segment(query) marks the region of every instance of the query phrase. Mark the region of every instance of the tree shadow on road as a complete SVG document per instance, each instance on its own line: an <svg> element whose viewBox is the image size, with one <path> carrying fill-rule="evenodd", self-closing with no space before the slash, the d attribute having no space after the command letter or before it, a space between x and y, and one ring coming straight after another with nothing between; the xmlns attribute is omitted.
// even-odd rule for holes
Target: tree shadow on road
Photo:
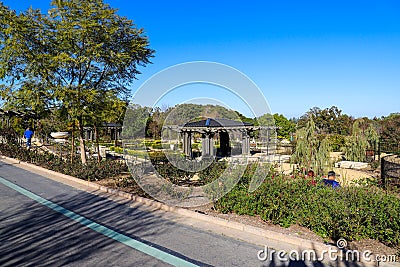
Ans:
<svg viewBox="0 0 400 267"><path fill-rule="evenodd" d="M121 256L120 250L125 247L112 239L104 236L84 226L45 206L27 199L24 203L19 203L14 207L10 207L1 211L0 248L0 266L39 266L48 265L53 266L74 265L78 262L84 261L96 265L114 265ZM90 220L124 235L189 261L195 262L178 253L151 242L152 236L165 233L175 223L167 220L159 214L112 201L103 197L82 191L74 194L73 196L64 194L53 197L49 200ZM99 262L98 255L107 250L107 262ZM131 266L143 265L143 262L130 262Z"/></svg>

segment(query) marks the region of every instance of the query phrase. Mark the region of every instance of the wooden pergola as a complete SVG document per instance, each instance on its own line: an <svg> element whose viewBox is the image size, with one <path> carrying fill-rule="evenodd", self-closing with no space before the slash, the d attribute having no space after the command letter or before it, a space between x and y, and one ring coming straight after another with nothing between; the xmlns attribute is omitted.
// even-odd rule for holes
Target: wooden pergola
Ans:
<svg viewBox="0 0 400 267"><path fill-rule="evenodd" d="M9 127L10 125L10 119L14 117L16 117L24 119L24 120L31 119L37 120L38 118L37 114L34 111L30 110L19 111L7 110L0 109L1 125L2 127L6 126Z"/></svg>
<svg viewBox="0 0 400 267"><path fill-rule="evenodd" d="M193 133L200 133L202 137L202 157L214 156L214 138L219 134L220 146L220 155L223 157L230 156L231 154L230 140L229 133L238 133L241 137L241 151L242 155L246 155L250 154L250 134L253 132L262 128L261 126L255 126L250 123L226 119L216 119L208 118L208 119L192 122L185 123L177 128L183 139L183 150L185 155L189 158L193 158L192 148L191 148ZM268 127L268 131L276 128L274 127Z"/></svg>
<svg viewBox="0 0 400 267"><path fill-rule="evenodd" d="M110 137L112 141L113 139L116 143L121 137L122 127L122 125L118 123L111 123L103 122L101 125L97 126L100 129L105 129L106 132ZM92 141L96 139L96 137L94 133L94 127L90 126L86 126L82 128L84 128L84 132L85 140L87 140Z"/></svg>

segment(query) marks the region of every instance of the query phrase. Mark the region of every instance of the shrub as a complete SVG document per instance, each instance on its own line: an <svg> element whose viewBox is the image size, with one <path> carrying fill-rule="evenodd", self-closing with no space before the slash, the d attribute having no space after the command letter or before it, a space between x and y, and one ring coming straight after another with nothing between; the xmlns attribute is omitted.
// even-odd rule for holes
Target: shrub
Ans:
<svg viewBox="0 0 400 267"><path fill-rule="evenodd" d="M343 146L344 148L345 144L345 136L338 134L330 134L325 137L327 138L332 149L332 151L336 152L340 152Z"/></svg>
<svg viewBox="0 0 400 267"><path fill-rule="evenodd" d="M154 149L160 149L164 148L162 146L161 140L156 140L152 142L151 147Z"/></svg>
<svg viewBox="0 0 400 267"><path fill-rule="evenodd" d="M331 149L328 139L323 136L318 134L316 126L312 118L307 122L306 127L297 130L296 133L297 138L296 145L294 153L291 158L291 161L298 164L299 166L308 170L313 170L317 173L324 173L326 168L328 168L331 164L329 156Z"/></svg>
<svg viewBox="0 0 400 267"><path fill-rule="evenodd" d="M28 150L17 145L13 144L4 143L0 145L0 150L3 155L41 166L45 168L86 180L100 180L106 178L111 178L119 175L123 173L127 173L128 169L125 162L105 160L99 163L95 160L88 160L86 165L82 165L78 158L72 163L69 161L60 159L58 156L45 151L38 152L34 150Z"/></svg>
<svg viewBox="0 0 400 267"><path fill-rule="evenodd" d="M258 215L264 220L286 227L296 224L306 227L323 237L337 239L341 237L351 240L370 238L378 240L390 246L398 246L400 242L400 200L398 196L390 194L375 186L351 186L334 189L318 183L314 186L311 180L300 176L291 178L280 175L270 175L254 193L248 193L246 182L237 184L234 189L215 203L215 207L220 211L225 213L232 212L239 214Z"/></svg>
<svg viewBox="0 0 400 267"><path fill-rule="evenodd" d="M123 148L119 147L114 147L114 152L119 154L123 154L124 152Z"/></svg>
<svg viewBox="0 0 400 267"><path fill-rule="evenodd" d="M193 143L192 145L191 143L191 148L196 150L201 149L201 144L199 143Z"/></svg>

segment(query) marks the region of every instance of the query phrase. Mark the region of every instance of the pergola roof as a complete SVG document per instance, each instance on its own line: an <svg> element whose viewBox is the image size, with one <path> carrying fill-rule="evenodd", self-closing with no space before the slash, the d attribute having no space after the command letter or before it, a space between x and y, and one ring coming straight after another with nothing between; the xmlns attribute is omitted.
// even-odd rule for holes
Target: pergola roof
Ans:
<svg viewBox="0 0 400 267"><path fill-rule="evenodd" d="M217 119L208 118L208 119L192 122L185 123L183 126L184 128L191 127L236 127L253 126L253 124L252 123L237 121L228 119L216 118Z"/></svg>
<svg viewBox="0 0 400 267"><path fill-rule="evenodd" d="M30 110L18 111L8 110L4 110L0 108L0 116L3 117L9 117L9 118L13 117L28 118L32 118L36 119L37 118L37 114L34 111Z"/></svg>
<svg viewBox="0 0 400 267"><path fill-rule="evenodd" d="M103 122L102 127L114 128L118 128L122 127L122 125L118 123L113 123Z"/></svg>
<svg viewBox="0 0 400 267"><path fill-rule="evenodd" d="M198 132L202 133L211 132L215 132L238 131L254 131L263 129L264 130L274 130L279 127L273 126L256 126L251 123L220 118L210 118L206 119L192 122L188 122L182 125L166 125L162 126L171 130L181 132Z"/></svg>
<svg viewBox="0 0 400 267"><path fill-rule="evenodd" d="M208 118L208 119L191 122L186 123L177 127L178 131L189 132L198 132L202 133L207 132L216 132L237 131L253 131L258 129L261 127L255 126L251 123L232 120L228 119L218 118L212 119L214 118Z"/></svg>
<svg viewBox="0 0 400 267"><path fill-rule="evenodd" d="M118 123L112 123L104 122L100 125L96 127L101 128L122 128L122 125ZM93 129L93 126L84 126L86 127L82 127L87 130L88 129Z"/></svg>

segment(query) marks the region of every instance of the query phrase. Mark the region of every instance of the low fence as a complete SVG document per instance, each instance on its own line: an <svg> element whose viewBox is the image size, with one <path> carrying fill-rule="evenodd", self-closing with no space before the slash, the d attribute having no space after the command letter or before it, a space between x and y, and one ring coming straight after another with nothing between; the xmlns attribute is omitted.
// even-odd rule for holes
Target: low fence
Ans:
<svg viewBox="0 0 400 267"><path fill-rule="evenodd" d="M387 140L383 139L378 140L380 141L375 142L365 151L366 161L368 162L379 161L381 160L380 155L381 157L381 153L392 154L400 155L400 143Z"/></svg>
<svg viewBox="0 0 400 267"><path fill-rule="evenodd" d="M380 139L379 144L379 150L382 152L400 155L400 143L395 141L391 140Z"/></svg>
<svg viewBox="0 0 400 267"><path fill-rule="evenodd" d="M381 174L382 184L387 188L400 188L400 156L398 155L388 155L390 156L383 157L381 160Z"/></svg>

